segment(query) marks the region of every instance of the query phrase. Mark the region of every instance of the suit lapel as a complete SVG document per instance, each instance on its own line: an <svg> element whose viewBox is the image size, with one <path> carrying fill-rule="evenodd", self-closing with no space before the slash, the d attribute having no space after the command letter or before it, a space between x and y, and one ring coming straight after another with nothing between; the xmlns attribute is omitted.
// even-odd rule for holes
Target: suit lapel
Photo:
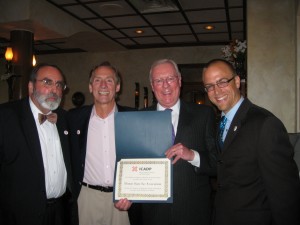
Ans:
<svg viewBox="0 0 300 225"><path fill-rule="evenodd" d="M20 121L24 136L27 142L29 152L32 154L33 158L35 158L37 162L38 167L38 171L44 171L42 154L41 149L40 140L39 142L39 137L35 121L29 104L29 98L25 98L27 99L22 100L21 107L18 111L19 111ZM41 173L41 175L44 179L44 173Z"/></svg>
<svg viewBox="0 0 300 225"><path fill-rule="evenodd" d="M79 136L79 143L80 151L85 153L81 155L85 158L86 154L86 150L87 140L88 130L89 122L91 114L93 107L93 105L90 105L86 111L84 111L84 114L80 115L83 121L82 126L80 126L80 129L82 129L75 132L83 132L83 134Z"/></svg>
<svg viewBox="0 0 300 225"><path fill-rule="evenodd" d="M225 151L230 145L241 128L243 123L243 121L248 111L252 104L248 99L244 99L244 100L236 113L230 126L225 139L224 144L222 151Z"/></svg>
<svg viewBox="0 0 300 225"><path fill-rule="evenodd" d="M185 102L181 100L180 103L180 111L178 120L177 131L175 138L175 142L173 143L177 143L179 139L180 141L181 134L185 125L190 123L186 120L191 118L188 116L188 106Z"/></svg>

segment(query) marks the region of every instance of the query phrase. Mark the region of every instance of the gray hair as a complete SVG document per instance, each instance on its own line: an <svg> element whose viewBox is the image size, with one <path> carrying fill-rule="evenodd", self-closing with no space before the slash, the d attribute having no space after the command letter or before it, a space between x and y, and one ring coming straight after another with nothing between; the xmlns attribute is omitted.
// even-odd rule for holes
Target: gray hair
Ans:
<svg viewBox="0 0 300 225"><path fill-rule="evenodd" d="M168 63L169 64L173 65L174 68L176 72L176 75L179 77L181 77L181 74L176 63L174 63L176 62L170 59L162 59L155 61L151 66L149 76L150 83L151 81L152 83L152 73L154 68L159 65Z"/></svg>

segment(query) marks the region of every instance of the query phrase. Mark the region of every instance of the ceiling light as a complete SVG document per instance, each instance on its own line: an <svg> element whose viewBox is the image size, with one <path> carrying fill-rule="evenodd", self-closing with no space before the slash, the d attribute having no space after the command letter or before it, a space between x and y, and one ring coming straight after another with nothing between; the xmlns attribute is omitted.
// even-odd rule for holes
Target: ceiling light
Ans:
<svg viewBox="0 0 300 225"><path fill-rule="evenodd" d="M143 34L145 32L143 30L139 29L135 30L135 33L138 34Z"/></svg>
<svg viewBox="0 0 300 225"><path fill-rule="evenodd" d="M215 27L211 25L208 25L204 27L206 30L211 30L215 29Z"/></svg>

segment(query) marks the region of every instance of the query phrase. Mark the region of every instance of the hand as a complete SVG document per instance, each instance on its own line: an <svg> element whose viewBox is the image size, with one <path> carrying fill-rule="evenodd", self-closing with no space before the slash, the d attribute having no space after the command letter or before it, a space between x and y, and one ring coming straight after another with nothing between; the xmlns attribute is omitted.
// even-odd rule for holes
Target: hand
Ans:
<svg viewBox="0 0 300 225"><path fill-rule="evenodd" d="M131 207L132 203L132 201L131 203L128 199L124 198L126 199L121 199L117 202L114 203L115 208L116 208L121 211L126 211Z"/></svg>
<svg viewBox="0 0 300 225"><path fill-rule="evenodd" d="M172 160L172 164L175 164L180 158L187 161L192 161L194 158L194 152L186 147L180 143L177 143L177 144L168 149L165 153L166 157L170 159L173 159L171 158L175 157L173 161Z"/></svg>

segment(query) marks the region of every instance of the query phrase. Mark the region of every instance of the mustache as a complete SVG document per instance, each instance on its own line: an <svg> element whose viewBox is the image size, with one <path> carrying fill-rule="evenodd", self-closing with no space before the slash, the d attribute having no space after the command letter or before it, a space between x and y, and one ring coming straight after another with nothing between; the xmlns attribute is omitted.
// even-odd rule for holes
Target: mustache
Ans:
<svg viewBox="0 0 300 225"><path fill-rule="evenodd" d="M55 93L50 93L46 95L44 95L44 99L47 100L49 98L54 98L59 99L60 97Z"/></svg>

